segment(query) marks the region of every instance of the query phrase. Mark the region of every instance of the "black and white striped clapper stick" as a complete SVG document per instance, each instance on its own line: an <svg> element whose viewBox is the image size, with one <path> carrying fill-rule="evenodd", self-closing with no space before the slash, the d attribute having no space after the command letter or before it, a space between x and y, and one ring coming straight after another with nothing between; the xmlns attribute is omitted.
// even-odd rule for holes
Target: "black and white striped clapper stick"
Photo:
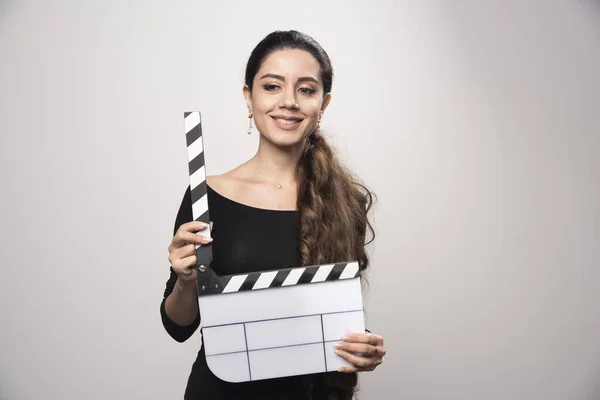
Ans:
<svg viewBox="0 0 600 400"><path fill-rule="evenodd" d="M206 173L202 130L201 113L197 112L185 112L184 117L188 162L193 220L203 222L209 224L210 220L207 193ZM203 271L206 269L212 260L212 248L210 244L206 245L202 245L196 244L197 268ZM199 233L210 237L210 229L207 228Z"/></svg>
<svg viewBox="0 0 600 400"><path fill-rule="evenodd" d="M212 250L211 245L196 245L198 276L198 295L206 294L229 293L250 290L255 290L294 285L339 280L357 277L359 273L358 262L347 262L280 269L272 271L264 271L238 275L217 276L209 267L212 260ZM207 196L206 169L202 131L202 125L200 112L184 112L192 207L193 220L209 223L210 217ZM210 230L208 229L201 234L210 234Z"/></svg>

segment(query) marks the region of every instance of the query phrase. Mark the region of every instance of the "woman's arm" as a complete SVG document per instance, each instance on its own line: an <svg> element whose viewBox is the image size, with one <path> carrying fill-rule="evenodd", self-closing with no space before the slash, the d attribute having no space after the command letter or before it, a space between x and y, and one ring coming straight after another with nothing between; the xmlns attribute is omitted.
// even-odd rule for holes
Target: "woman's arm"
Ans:
<svg viewBox="0 0 600 400"><path fill-rule="evenodd" d="M196 290L196 284L195 280L186 280L178 279L178 276L171 266L170 271L170 276L167 282L160 308L161 317L163 325L168 334L174 339L179 342L183 342L189 338L199 326L200 320ZM192 221L191 196L190 187L188 186L178 212L174 228L174 235L182 224Z"/></svg>

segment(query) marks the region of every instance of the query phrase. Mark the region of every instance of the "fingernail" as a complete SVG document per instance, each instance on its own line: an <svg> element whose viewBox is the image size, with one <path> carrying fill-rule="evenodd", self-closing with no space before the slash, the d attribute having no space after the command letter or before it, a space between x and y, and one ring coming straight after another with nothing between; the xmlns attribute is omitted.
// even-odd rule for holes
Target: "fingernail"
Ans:
<svg viewBox="0 0 600 400"><path fill-rule="evenodd" d="M211 237L205 239L209 242L212 242L213 240L213 238L209 238Z"/></svg>
<svg viewBox="0 0 600 400"><path fill-rule="evenodd" d="M340 339L343 341L348 341L351 339L347 336L344 336Z"/></svg>
<svg viewBox="0 0 600 400"><path fill-rule="evenodd" d="M335 342L334 347L339 349L340 347L341 349L342 345L341 343L336 343Z"/></svg>
<svg viewBox="0 0 600 400"><path fill-rule="evenodd" d="M199 221L197 221L197 226L201 228L206 228L208 225L206 223Z"/></svg>

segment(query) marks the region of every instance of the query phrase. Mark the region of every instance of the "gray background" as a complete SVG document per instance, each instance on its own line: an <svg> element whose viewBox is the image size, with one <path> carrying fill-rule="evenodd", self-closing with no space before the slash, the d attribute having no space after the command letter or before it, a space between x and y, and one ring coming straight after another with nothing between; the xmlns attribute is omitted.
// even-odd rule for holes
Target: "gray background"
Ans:
<svg viewBox="0 0 600 400"><path fill-rule="evenodd" d="M257 135L246 136L247 114L241 91L245 61L254 45L271 30L295 28L313 35L331 55L336 73L332 103L322 122L343 158L378 195L370 286L366 297L369 328L385 337L388 355L379 370L361 376L361 399L600 400L600 128L600 15L597 2L539 1L304 1L237 1L212 2L0 1L0 111L2 195L2 281L0 291L0 398L9 400L66 399L180 399L199 344L198 333L183 345L169 339L161 326L158 309L168 272L167 252L176 212L188 182L182 116L187 109L203 111L209 174L221 173L245 160L255 152Z"/></svg>

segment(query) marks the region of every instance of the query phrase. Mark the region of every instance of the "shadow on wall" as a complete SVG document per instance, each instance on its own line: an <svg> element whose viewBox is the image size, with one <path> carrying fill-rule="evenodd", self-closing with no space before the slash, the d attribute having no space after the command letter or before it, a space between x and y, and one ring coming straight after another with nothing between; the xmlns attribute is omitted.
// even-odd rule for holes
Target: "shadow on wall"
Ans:
<svg viewBox="0 0 600 400"><path fill-rule="evenodd" d="M3 17L8 14L8 12L10 9L10 3L12 3L8 0L0 0L0 20L1 22L4 18Z"/></svg>
<svg viewBox="0 0 600 400"><path fill-rule="evenodd" d="M592 386L592 391L586 396L586 400L600 400L600 376L598 376L596 380L596 384ZM600 10L599 13L600 15Z"/></svg>
<svg viewBox="0 0 600 400"><path fill-rule="evenodd" d="M0 0L0 33L1 35L3 30L1 28L7 25L7 22L10 16L14 10L14 5L12 1L8 0Z"/></svg>
<svg viewBox="0 0 600 400"><path fill-rule="evenodd" d="M600 0L584 0L585 5L589 10L590 8L592 18L593 18L600 23Z"/></svg>
<svg viewBox="0 0 600 400"><path fill-rule="evenodd" d="M596 27L595 31L600 39L600 0L588 0L589 3L587 8L590 9L590 18L593 22L592 26ZM600 396L598 396L597 399L600 399Z"/></svg>

